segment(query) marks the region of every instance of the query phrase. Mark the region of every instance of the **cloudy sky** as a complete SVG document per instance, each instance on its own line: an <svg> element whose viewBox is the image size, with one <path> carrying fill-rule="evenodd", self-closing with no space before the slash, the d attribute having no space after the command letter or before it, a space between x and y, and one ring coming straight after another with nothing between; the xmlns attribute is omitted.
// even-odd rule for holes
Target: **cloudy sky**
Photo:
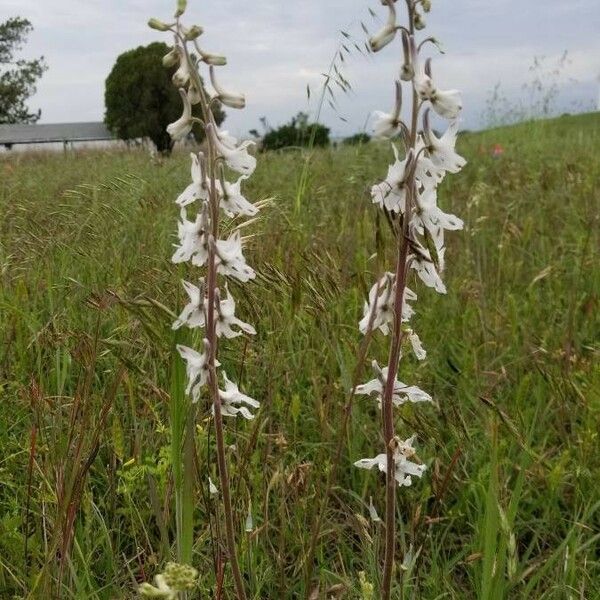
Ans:
<svg viewBox="0 0 600 600"><path fill-rule="evenodd" d="M471 128L482 125L487 98L497 82L512 104L527 97L521 86L534 78L529 70L535 56L545 56L544 72L555 69L562 54L568 50L568 59L556 81L560 89L559 110L593 109L597 104L600 78L600 0L433 0L427 32L442 41L447 54L434 60L434 73L441 87L463 89L465 101L464 125ZM386 12L377 0L189 0L188 21L205 26L202 44L206 49L228 55L229 65L220 71L223 84L247 93L248 109L242 112L229 111L227 126L237 134L259 126L259 118L265 115L273 126L284 122L300 110L313 109L319 86L339 43L341 28L362 41L361 20L372 31L381 23L368 13L369 6L383 19ZM30 105L42 109L42 122L91 121L103 119L104 82L118 54L126 50L167 36L146 28L147 17L169 18L175 0L0 0L0 19L17 14L29 18L35 28L23 56L44 55L49 66ZM338 136L362 129L371 111L390 108L400 46L389 46L376 56L364 57L356 52L345 61L345 77L353 84L354 94L339 98L338 114L326 106L322 118ZM307 106L306 84L313 88L312 107ZM547 88L556 80L547 74L543 78Z"/></svg>

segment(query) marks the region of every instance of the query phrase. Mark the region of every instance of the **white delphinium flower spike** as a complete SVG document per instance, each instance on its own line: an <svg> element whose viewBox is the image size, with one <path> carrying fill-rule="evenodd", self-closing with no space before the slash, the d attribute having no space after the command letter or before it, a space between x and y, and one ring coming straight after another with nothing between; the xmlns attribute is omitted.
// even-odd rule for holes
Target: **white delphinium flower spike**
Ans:
<svg viewBox="0 0 600 600"><path fill-rule="evenodd" d="M245 96L224 89L217 80L214 67L227 64L226 58L203 51L196 40L204 30L198 25L186 26L181 22L188 0L177 0L174 22L169 24L152 18L148 24L155 29L172 32L175 37L175 46L163 59L163 64L169 68L178 67L172 79L182 96L183 115L166 129L174 141L187 137L195 123L205 133L204 152L192 156L191 182L177 198L177 203L181 208L177 243L172 259L174 263L190 262L197 267L207 267L199 286L183 281L189 301L173 325L174 330L183 326L204 328L203 352L181 345L176 348L185 361L187 378L186 394L195 402L199 400L203 386L207 387L206 396L214 416L215 445L219 477L219 497L222 509L229 567L233 577L236 599L247 600L246 583L239 565L235 540L235 526L231 495L223 416L253 419L250 409L259 408L259 402L242 393L224 374L224 390L219 390L218 361L220 339L237 337L243 333L254 335L256 329L235 316L235 302L222 278L228 276L244 283L257 276L242 254L242 240L238 228L223 240L223 230L231 231L231 224L222 225L220 209L229 217L254 216L259 210L241 193L241 182L252 174L256 167L256 160L248 151L252 141L239 142L225 131L219 131L214 112L220 103L232 108L245 108ZM205 90L203 83L209 76L216 93L212 98ZM242 176L234 183L227 182L228 168ZM195 411L188 411L186 425L194 427ZM209 494L216 493L216 486L209 480ZM179 577L179 571L171 569L172 581ZM166 585L173 587L165 572ZM187 210L197 212L188 218ZM181 527L178 522L177 535L181 535ZM176 459L183 461L182 453Z"/></svg>
<svg viewBox="0 0 600 600"><path fill-rule="evenodd" d="M223 416L230 416L234 417L239 414L248 420L254 419L254 416L247 407L256 408L260 408L260 403L252 398L240 392L236 384L229 380L225 372L223 372L223 377L225 386L225 390L219 390L219 394L222 402L222 412Z"/></svg>
<svg viewBox="0 0 600 600"><path fill-rule="evenodd" d="M394 477L399 486L410 486L412 483L412 476L421 477L426 469L425 465L419 464L408 460L416 454L413 445L416 436L413 436L405 441L400 441L396 439L396 446L394 450ZM353 464L358 468L369 469L376 467L385 474L387 470L387 454L380 454L371 459L360 459Z"/></svg>
<svg viewBox="0 0 600 600"><path fill-rule="evenodd" d="M244 332L250 335L256 335L256 330L250 325L242 321L235 316L235 301L229 290L225 285L226 297L221 299L218 293L216 297L217 309L217 315L216 330L218 337L223 336L229 339L240 336ZM239 327L237 332L231 327Z"/></svg>
<svg viewBox="0 0 600 600"><path fill-rule="evenodd" d="M430 112L428 108L424 114L423 120L424 126L423 134L429 158L435 167L450 173L458 173L466 164L466 160L455 151L455 147L458 130L458 121L452 121L441 138L437 137L431 128L429 116Z"/></svg>
<svg viewBox="0 0 600 600"><path fill-rule="evenodd" d="M225 90L218 83L216 79L214 67L211 64L209 69L211 82L217 94L218 101L231 108L238 109L243 109L245 106L245 97L241 94Z"/></svg>
<svg viewBox="0 0 600 600"><path fill-rule="evenodd" d="M417 386L408 386L396 378L394 382L392 400L395 406L400 406L407 402L415 403L432 401L432 397ZM357 386L355 392L358 395L375 395L381 409L381 400L388 376L388 367L380 368L377 361L373 361L372 365L376 378L364 384Z"/></svg>
<svg viewBox="0 0 600 600"><path fill-rule="evenodd" d="M192 107L185 89L181 88L179 90L183 103L183 112L181 117L176 121L168 125L167 130L172 139L176 141L185 137L191 132L193 126L192 113L191 115Z"/></svg>
<svg viewBox="0 0 600 600"><path fill-rule="evenodd" d="M378 52L392 41L397 33L396 12L394 4L394 0L385 0L381 3L387 5L389 10L388 19L384 26L374 35L369 40L370 49L374 52Z"/></svg>
<svg viewBox="0 0 600 600"><path fill-rule="evenodd" d="M445 254L444 235L447 230L461 229L464 225L460 219L441 210L437 203L437 188L446 175L460 170L466 162L455 150L458 117L463 104L458 90L441 90L432 77L431 60L421 61L420 51L429 41L439 47L436 39L430 36L416 43L415 32L426 27L422 12L430 12L430 0L380 0L389 9L388 22L369 42L374 51L380 50L401 31L403 56L400 60L395 108L392 113L377 113L373 131L377 137L391 137L399 133L403 147L400 153L392 143L395 161L389 166L386 178L371 188L372 202L382 208L394 234L394 264L389 273L370 292L359 328L366 334L374 327L390 335L387 366L381 370L375 362L376 378L354 388L357 394L375 395L381 408L381 430L383 441L383 454L356 462L355 466L366 469L377 468L386 473L385 547L380 596L382 600L391 600L393 592L394 564L397 546L395 533L396 505L395 483L404 486L411 485L413 476L421 477L426 467L410 460L414 454L413 437L401 443L394 433L398 421L394 410L407 402L432 402L431 396L416 386L407 386L397 379L405 345L410 344L417 360L424 360L427 354L417 334L403 324L412 316L413 310L407 301L417 299L406 286L409 280L408 268L413 269L424 284L440 293L447 293L440 275L443 271ZM423 130L419 130L422 110L429 106L436 114L453 121L440 139L432 130L427 112L424 117ZM407 122L402 121L400 98L402 82L406 82L413 100L408 110ZM406 5L407 25L396 24L396 8ZM381 261L387 255L382 252Z"/></svg>
<svg viewBox="0 0 600 600"><path fill-rule="evenodd" d="M375 120L373 125L374 129L373 135L377 138L391 138L399 134L402 130L402 123L400 116L402 105L402 88L401 84L398 80L395 85L396 95L394 110L390 114L380 111L374 112Z"/></svg>

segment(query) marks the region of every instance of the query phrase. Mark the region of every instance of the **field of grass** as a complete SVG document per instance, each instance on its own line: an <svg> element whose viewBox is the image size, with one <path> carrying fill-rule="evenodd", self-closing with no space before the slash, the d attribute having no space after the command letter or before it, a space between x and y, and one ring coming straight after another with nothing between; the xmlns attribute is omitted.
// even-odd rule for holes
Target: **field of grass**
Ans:
<svg viewBox="0 0 600 600"><path fill-rule="evenodd" d="M429 353L423 364L405 357L398 377L433 394L436 406L404 407L396 431L418 435L420 458L430 467L421 481L398 492L398 556L405 561L395 577L394 599L600 599L600 436L599 302L600 113L527 124L463 136L458 146L470 164L441 188L441 206L465 219L466 230L449 235L446 297L411 282L419 297L413 323ZM174 493L170 444L180 368L170 324L184 302L179 282L188 268L169 263L178 213L173 200L188 181L189 158L182 152L156 167L144 152L6 155L0 162L0 598L134 599L137 582L151 579L174 555ZM368 187L384 175L391 155L388 144L317 151L312 157L305 194L296 196L304 157L296 152L262 155L247 197L270 200L258 219L245 228L248 261L259 272L255 283L234 289L240 317L256 325L257 337L223 343L220 361L262 405L254 422L226 421L241 564L253 599L331 598L368 599L368 582L377 587L383 528L369 513L369 498L383 515L383 478L350 465L381 447L377 404L365 397L356 397L315 553L313 579L307 586L307 556L338 439L360 339L357 325L368 288L385 267L372 256L392 238L369 200ZM199 599L216 597L215 564L224 565L218 504L208 493L208 475L217 480L209 407L201 403L197 422L195 459L184 466L188 482L197 476L201 484L189 521L194 565L201 575ZM386 341L377 337L367 354L384 359ZM227 566L222 597L234 597ZM489 150L501 143L505 154L494 159Z"/></svg>

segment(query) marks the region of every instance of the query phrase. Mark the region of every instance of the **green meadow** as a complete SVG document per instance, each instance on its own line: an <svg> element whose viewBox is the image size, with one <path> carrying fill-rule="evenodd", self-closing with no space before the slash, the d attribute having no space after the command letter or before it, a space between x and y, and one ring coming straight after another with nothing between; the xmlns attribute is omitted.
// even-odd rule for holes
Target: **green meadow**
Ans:
<svg viewBox="0 0 600 600"><path fill-rule="evenodd" d="M146 152L133 150L3 154L0 159L0 599L135 599L137 583L150 580L169 560L185 558L200 571L199 589L187 598L234 598L218 499L209 494L208 477L218 482L210 409L205 399L195 405L195 429L188 432L184 464L172 464L185 424L184 372L174 344L199 341L187 332L172 332L171 324L186 300L180 281L199 272L170 262L178 215L174 199L189 181L189 157L182 151L156 165ZM402 406L396 429L405 438L416 432L419 458L429 466L422 480L398 491L398 559L394 599L600 599L600 370L599 366L600 114L588 114L462 135L458 145L469 166L441 186L440 206L464 219L465 231L448 233L446 296L439 296L413 279L409 284L419 295L413 324L429 354L425 362L404 356L398 378L432 393L435 405ZM384 475L353 468L352 462L380 452L380 411L372 398L347 396L357 368L370 380L370 360L385 361L387 340L377 334L361 359L358 325L368 289L393 261L390 226L370 202L369 187L384 177L392 154L388 143L259 154L258 170L246 186L247 198L264 203L260 216L244 226L248 262L258 271L254 283L231 289L238 302L238 316L256 326L257 336L222 342L219 360L244 391L263 403L254 421L225 420L240 561L251 599L369 599L369 585L378 586L384 527L368 508L384 513ZM504 153L491 156L498 143Z"/></svg>

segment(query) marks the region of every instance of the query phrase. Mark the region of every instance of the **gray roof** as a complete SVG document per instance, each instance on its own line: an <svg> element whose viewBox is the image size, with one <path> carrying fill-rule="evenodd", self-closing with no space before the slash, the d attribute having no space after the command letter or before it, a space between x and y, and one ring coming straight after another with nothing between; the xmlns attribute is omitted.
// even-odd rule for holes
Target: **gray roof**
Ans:
<svg viewBox="0 0 600 600"><path fill-rule="evenodd" d="M0 125L0 144L18 144L73 141L87 141L110 140L114 137L102 122L83 122L78 123L36 124L20 124Z"/></svg>

